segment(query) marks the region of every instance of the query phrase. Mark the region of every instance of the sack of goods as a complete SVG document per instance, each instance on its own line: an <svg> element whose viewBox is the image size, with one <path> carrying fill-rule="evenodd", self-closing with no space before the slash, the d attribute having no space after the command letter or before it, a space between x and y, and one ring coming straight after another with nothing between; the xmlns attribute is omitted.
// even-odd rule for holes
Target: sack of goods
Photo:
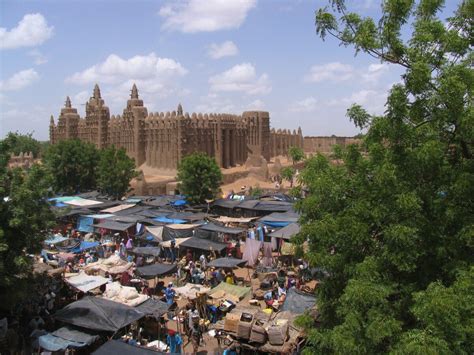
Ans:
<svg viewBox="0 0 474 355"><path fill-rule="evenodd" d="M288 320L284 319L279 319L281 320L277 320L269 326L267 328L267 332L270 344L273 345L283 345L287 339L289 327L288 326Z"/></svg>
<svg viewBox="0 0 474 355"><path fill-rule="evenodd" d="M240 314L230 313L229 312L226 316L224 324L224 330L228 332L238 333L237 332L238 326L240 319Z"/></svg>
<svg viewBox="0 0 474 355"><path fill-rule="evenodd" d="M265 330L263 322L257 321L253 324L251 331L250 338L250 342L259 343L259 344L263 344L266 342L267 338L266 330Z"/></svg>
<svg viewBox="0 0 474 355"><path fill-rule="evenodd" d="M246 339L247 340L249 339L253 321L253 316L250 314L246 313L242 313L238 326L237 336L242 339Z"/></svg>

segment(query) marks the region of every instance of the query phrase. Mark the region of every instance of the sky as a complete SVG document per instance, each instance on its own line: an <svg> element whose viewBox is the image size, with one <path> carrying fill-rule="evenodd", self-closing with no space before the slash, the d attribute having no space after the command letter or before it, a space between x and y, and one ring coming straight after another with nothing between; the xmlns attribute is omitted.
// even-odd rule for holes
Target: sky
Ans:
<svg viewBox="0 0 474 355"><path fill-rule="evenodd" d="M122 114L134 82L149 112L174 111L180 102L185 112L241 114L245 110L264 110L270 112L271 126L277 128L302 129L304 135L320 136L325 135L352 136L359 132L344 114L351 103L358 103L374 114L383 114L388 89L395 83L400 81L401 69L393 65L384 64L363 53L355 56L353 48L340 46L336 40L328 38L324 41L316 35L313 11L328 4L323 0L183 0L179 1L125 0L46 0L42 1L0 0L0 138L9 132L32 133L36 139L48 140L50 115L57 118L67 96L71 97L73 106L84 116L84 104L92 94L95 83L100 86L103 98L113 114ZM381 3L376 0L351 0L348 8L367 16L377 15Z"/></svg>

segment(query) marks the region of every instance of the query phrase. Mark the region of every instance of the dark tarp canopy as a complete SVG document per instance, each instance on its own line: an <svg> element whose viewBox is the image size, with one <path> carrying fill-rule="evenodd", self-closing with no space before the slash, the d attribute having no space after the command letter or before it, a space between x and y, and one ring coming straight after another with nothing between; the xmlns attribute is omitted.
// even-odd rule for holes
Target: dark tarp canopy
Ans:
<svg viewBox="0 0 474 355"><path fill-rule="evenodd" d="M55 313L54 318L59 321L92 330L116 332L118 330L143 317L143 313L129 306L98 297L87 296L79 300L68 305Z"/></svg>
<svg viewBox="0 0 474 355"><path fill-rule="evenodd" d="M151 298L149 298L149 299L134 308L145 314L148 316L151 316L157 318L161 317L164 314L168 311L169 307L169 305L165 302Z"/></svg>
<svg viewBox="0 0 474 355"><path fill-rule="evenodd" d="M195 212L197 213L191 212L173 212L175 213L167 214L166 218L167 217L171 219L179 219L183 220L192 221L190 222L201 220L205 218L209 217L209 214L200 212Z"/></svg>
<svg viewBox="0 0 474 355"><path fill-rule="evenodd" d="M282 306L281 311L288 311L294 314L301 314L308 310L312 309L316 304L316 296L300 291L294 288L290 288L287 293L285 301Z"/></svg>
<svg viewBox="0 0 474 355"><path fill-rule="evenodd" d="M131 251L135 254L144 255L148 255L155 256L155 257L159 256L161 252L161 248L157 247L136 247Z"/></svg>
<svg viewBox="0 0 474 355"><path fill-rule="evenodd" d="M177 268L176 264L169 264L157 263L155 264L149 265L141 267L138 267L136 270L138 274L142 277L146 279L150 279L158 276L162 276L175 272Z"/></svg>
<svg viewBox="0 0 474 355"><path fill-rule="evenodd" d="M115 215L120 216L126 216L135 214L139 214L139 215L150 208L151 207L137 205L132 207L115 212L114 213Z"/></svg>
<svg viewBox="0 0 474 355"><path fill-rule="evenodd" d="M163 354L163 353L140 347L130 345L124 342L117 340L110 340L105 343L99 348L91 354L96 355L119 355L117 354L124 355L154 355Z"/></svg>
<svg viewBox="0 0 474 355"><path fill-rule="evenodd" d="M290 210L293 208L293 204L288 202L278 201L259 201L257 204L252 207L248 207L248 208L249 209L258 211L273 212L285 212ZM247 208L247 207L242 206L238 206L241 208Z"/></svg>
<svg viewBox="0 0 474 355"><path fill-rule="evenodd" d="M179 247L187 248L191 248L209 251L212 250L219 252L223 251L227 246L227 244L216 242L206 239L192 237L180 244Z"/></svg>
<svg viewBox="0 0 474 355"><path fill-rule="evenodd" d="M165 225L163 228L163 239L164 241L176 239L192 237L194 235L193 232L195 228L195 227L188 228L184 229L176 229L170 228Z"/></svg>
<svg viewBox="0 0 474 355"><path fill-rule="evenodd" d="M97 224L92 225L96 228L100 228L118 231L125 231L135 225L136 224L132 222L126 223L124 223L116 221L108 220L104 220L104 221Z"/></svg>
<svg viewBox="0 0 474 355"><path fill-rule="evenodd" d="M212 204L214 206L230 209L232 209L238 206L238 205L242 202L238 200L222 199L217 199L219 200L215 200Z"/></svg>
<svg viewBox="0 0 474 355"><path fill-rule="evenodd" d="M213 260L207 264L209 267L224 268L234 268L242 265L247 262L245 260L229 257L223 257L225 258L220 258Z"/></svg>
<svg viewBox="0 0 474 355"><path fill-rule="evenodd" d="M290 240L295 235L299 233L301 229L299 224L297 223L292 223L276 231L269 234L270 237L281 238L281 239Z"/></svg>
<svg viewBox="0 0 474 355"><path fill-rule="evenodd" d="M282 213L276 212L268 215L259 219L259 221L263 223L272 227L284 227L292 223L296 223L299 219L300 215L292 210Z"/></svg>
<svg viewBox="0 0 474 355"><path fill-rule="evenodd" d="M244 229L240 228L235 228L227 227L213 223L209 223L199 227L200 230L203 230L213 232L229 234L240 234L245 231Z"/></svg>

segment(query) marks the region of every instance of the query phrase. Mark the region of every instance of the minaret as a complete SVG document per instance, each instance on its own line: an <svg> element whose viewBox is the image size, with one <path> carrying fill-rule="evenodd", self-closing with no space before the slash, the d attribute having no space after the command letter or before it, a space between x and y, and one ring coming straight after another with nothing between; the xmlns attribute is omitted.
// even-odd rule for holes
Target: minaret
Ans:
<svg viewBox="0 0 474 355"><path fill-rule="evenodd" d="M97 83L96 82L93 93L93 97L96 99L101 99L101 96L100 89Z"/></svg>
<svg viewBox="0 0 474 355"><path fill-rule="evenodd" d="M54 130L55 132L55 127L54 118L52 114L50 117L49 133L50 137L50 142L51 144L55 144L56 143L55 139Z"/></svg>
<svg viewBox="0 0 474 355"><path fill-rule="evenodd" d="M183 114L183 109L181 103L179 103L177 109L177 116L182 116Z"/></svg>
<svg viewBox="0 0 474 355"><path fill-rule="evenodd" d="M70 97L68 96L66 97L65 106L66 108L70 108L72 107Z"/></svg>
<svg viewBox="0 0 474 355"><path fill-rule="evenodd" d="M138 90L135 84L136 83L134 83L131 90L131 99L137 99L139 98L138 94Z"/></svg>

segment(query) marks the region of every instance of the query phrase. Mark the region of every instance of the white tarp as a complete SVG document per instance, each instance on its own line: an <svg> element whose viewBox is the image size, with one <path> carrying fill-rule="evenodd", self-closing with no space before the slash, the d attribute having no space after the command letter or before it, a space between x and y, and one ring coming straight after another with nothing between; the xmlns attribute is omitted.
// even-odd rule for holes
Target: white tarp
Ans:
<svg viewBox="0 0 474 355"><path fill-rule="evenodd" d="M183 238L175 239L175 246L177 247L182 243L186 241L192 237L187 237L189 238ZM171 246L171 242L173 241L166 241L162 243L161 242L161 246L166 248L170 248Z"/></svg>
<svg viewBox="0 0 474 355"><path fill-rule="evenodd" d="M111 274L121 274L121 273L129 270L134 264L121 259L118 255L113 255L106 259L99 259L99 261L90 264L85 266L85 270L89 270L107 272Z"/></svg>
<svg viewBox="0 0 474 355"><path fill-rule="evenodd" d="M239 218L223 216L220 216L214 219L222 223L248 223L258 218L258 217L243 218Z"/></svg>
<svg viewBox="0 0 474 355"><path fill-rule="evenodd" d="M103 293L102 297L107 299L113 301L127 305L133 307L135 307L146 301L149 297L144 294L139 294L135 288L133 287L122 286L119 282L114 282L106 285L106 291Z"/></svg>
<svg viewBox="0 0 474 355"><path fill-rule="evenodd" d="M108 208L107 209L101 210L101 212L108 213L114 213L130 208L135 206L135 204L122 204L120 205Z"/></svg>
<svg viewBox="0 0 474 355"><path fill-rule="evenodd" d="M89 291L107 283L108 279L101 276L91 276L81 272L79 275L70 277L65 279L65 281L74 287L85 293Z"/></svg>
<svg viewBox="0 0 474 355"><path fill-rule="evenodd" d="M163 241L162 237L163 231L163 226L156 226L152 227L148 226L147 225L146 230L155 237L157 241Z"/></svg>
<svg viewBox="0 0 474 355"><path fill-rule="evenodd" d="M75 206L91 206L96 205L104 203L99 201L94 200L90 200L81 198L79 197L77 197L71 200L65 201L63 203Z"/></svg>
<svg viewBox="0 0 474 355"><path fill-rule="evenodd" d="M195 299L198 293L203 294L201 293L206 293L211 290L210 289L198 284L187 283L187 284L181 287L174 288L174 289L178 295L180 295L189 299Z"/></svg>

